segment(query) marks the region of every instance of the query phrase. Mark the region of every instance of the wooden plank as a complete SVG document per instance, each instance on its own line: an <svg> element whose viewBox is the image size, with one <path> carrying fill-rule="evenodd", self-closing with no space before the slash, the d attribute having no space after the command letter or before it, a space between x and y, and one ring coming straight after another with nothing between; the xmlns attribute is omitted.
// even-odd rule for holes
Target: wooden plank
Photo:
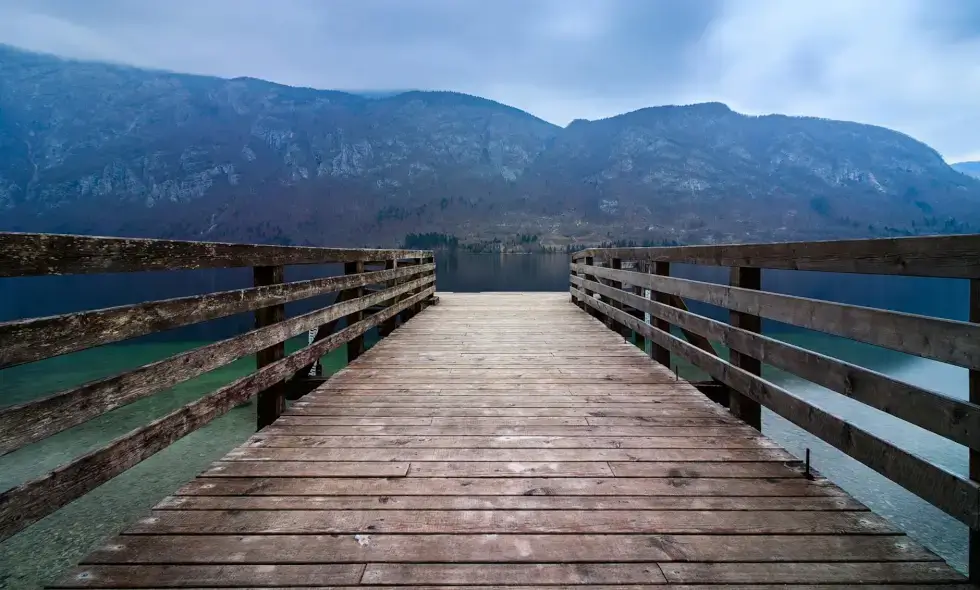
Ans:
<svg viewBox="0 0 980 590"><path fill-rule="evenodd" d="M689 564L673 563L662 563L662 571L671 584L738 584L769 583L854 584L959 583L965 581L963 577L944 564L924 562L903 563L816 563L754 564L749 563L729 564L693 563Z"/></svg>
<svg viewBox="0 0 980 590"><path fill-rule="evenodd" d="M253 310L308 298L352 287L380 282L393 277L410 277L426 270L429 266L368 273L356 276L339 276L212 293L45 317L11 321L0 323L0 369L145 335Z"/></svg>
<svg viewBox="0 0 980 590"><path fill-rule="evenodd" d="M263 433L246 443L246 447L279 448L285 447L306 448L364 448L395 447L399 448L488 449L584 449L607 448L624 449L657 448L684 449L749 449L774 448L774 444L762 439L732 436L698 437L663 436L659 437L571 436L515 436L511 435L495 436L444 436L427 434L415 436L368 435L352 435L348 436L332 435L306 436L287 434L288 430L273 434Z"/></svg>
<svg viewBox="0 0 980 590"><path fill-rule="evenodd" d="M767 461L739 462L721 456L716 462L691 460L686 457L684 462L674 461L609 462L609 466L617 477L676 477L749 478L798 478L803 477L802 467L798 461L776 462Z"/></svg>
<svg viewBox="0 0 980 590"><path fill-rule="evenodd" d="M304 463L358 460L366 461L457 462L546 462L603 461L709 462L726 461L736 462L757 461L781 462L797 460L790 453L777 448L737 449L694 449L650 448L621 449L557 448L546 449L504 448L481 449L471 448L404 448L400 447L304 448L284 448L240 447L226 454L224 461L300 462ZM731 470L737 470L738 466L731 466Z"/></svg>
<svg viewBox="0 0 980 590"><path fill-rule="evenodd" d="M71 235L0 232L0 277L165 270L337 263L355 261L373 261L432 256L431 251L415 250L323 248L125 238L114 238Z"/></svg>
<svg viewBox="0 0 980 590"><path fill-rule="evenodd" d="M378 510L622 510L627 511L650 510L701 510L804 511L867 511L867 507L848 497L710 497L552 496L356 496L168 496L155 506L154 510Z"/></svg>
<svg viewBox="0 0 980 590"><path fill-rule="evenodd" d="M667 418L690 418L721 417L722 409L705 405L692 405L677 407L650 404L652 407L574 407L521 407L507 408L431 407L402 406L397 407L336 406L328 405L307 405L291 408L288 414L292 416L361 416L365 417L384 416L449 417L512 417L516 418L533 417L610 417Z"/></svg>
<svg viewBox="0 0 980 590"><path fill-rule="evenodd" d="M487 584L513 585L532 580L537 584L550 585L613 584L666 584L665 580L656 563L642 564L587 564L472 564L368 564L361 581L366 584L392 585L410 583L419 585L426 584L436 585Z"/></svg>
<svg viewBox="0 0 980 590"><path fill-rule="evenodd" d="M319 465L304 465L291 462L240 462L236 463L226 462L216 462L199 476L201 477L308 477L313 476L336 477L406 477L411 465L407 462L336 461Z"/></svg>
<svg viewBox="0 0 980 590"><path fill-rule="evenodd" d="M359 299L344 302L240 335L191 350L138 368L121 374L95 381L36 400L0 409L0 455L4 454L147 396L198 376L287 339L333 319L340 318L356 309L368 307L387 297L386 293L404 293L431 279L421 278L404 284L391 291L372 294Z"/></svg>
<svg viewBox="0 0 980 590"><path fill-rule="evenodd" d="M124 536L124 543L99 547L87 559L89 565L123 563L251 563L275 557L277 563L318 563L326 557L337 563L433 562L443 560L451 554L457 562L573 563L611 561L616 562L667 562L684 561L729 563L748 562L771 563L798 561L801 554L820 555L824 562L874 561L936 563L937 557L901 536L881 535L765 535L527 534L392 535L372 534L363 545L352 536L332 535L224 535Z"/></svg>
<svg viewBox="0 0 980 590"><path fill-rule="evenodd" d="M595 276L608 279L615 278L679 296L697 300L721 307L839 336L911 354L973 369L980 369L980 326L971 323L864 307L683 279L590 267Z"/></svg>
<svg viewBox="0 0 980 590"><path fill-rule="evenodd" d="M496 395L491 399L481 396L447 394L429 395L424 392L417 395L406 394L378 395L316 395L296 403L291 407L314 408L336 407L341 408L443 408L467 407L486 409L531 408L593 408L597 411L612 409L638 410L645 407L649 410L659 408L671 409L686 408L693 409L704 408L705 400L691 399L689 394L673 395L620 396L612 395L549 395L545 394L532 396ZM321 385L327 384L323 379Z"/></svg>
<svg viewBox="0 0 980 590"><path fill-rule="evenodd" d="M744 496L764 497L841 496L843 492L826 482L788 479L669 478L587 477L517 477L496 479L463 477L425 478L359 478L353 479L322 477L199 479L189 482L178 491L178 495L226 495L279 496L286 495L307 496L433 496L509 495L518 496L674 496L690 497L707 496L721 497Z"/></svg>
<svg viewBox="0 0 980 590"><path fill-rule="evenodd" d="M730 425L714 427L635 426L528 426L471 425L467 426L441 426L425 428L424 432L429 435L452 436L484 435L497 437L508 436L565 436L574 437L598 435L616 437L705 436L734 437L742 437L751 435L746 425ZM380 435L403 436L417 435L421 430L415 426L392 425L388 422L365 425L284 425L282 420L264 429L259 435Z"/></svg>
<svg viewBox="0 0 980 590"><path fill-rule="evenodd" d="M419 584L457 585L462 584L494 584L511 585L531 580L544 585L573 585L606 583L617 584L666 584L658 564L599 564L593 563L576 565L553 563L549 564L498 564L476 565L448 564L368 564L361 581L366 584L397 584L409 581Z"/></svg>
<svg viewBox="0 0 980 590"><path fill-rule="evenodd" d="M483 478L522 477L534 476L543 477L579 477L612 476L612 472L606 462L505 462L422 462L412 463L408 472L408 477L425 478L452 477ZM229 461L218 464L201 475L207 477L249 477L253 478L274 477L290 478L311 477L332 477L343 474L335 469L336 462L323 461L317 462L283 461ZM375 465L375 469L383 469L391 463L382 461L372 463L364 462L365 466Z"/></svg>
<svg viewBox="0 0 980 590"><path fill-rule="evenodd" d="M751 267L848 273L902 275L953 278L980 278L980 234L952 236L936 236L851 240L680 247L588 249L572 254L573 261L589 258L600 262L614 258L654 262L658 261L736 267Z"/></svg>
<svg viewBox="0 0 980 590"><path fill-rule="evenodd" d="M636 417L595 417L585 418L588 424L594 426L646 425L653 426L708 426L737 425L738 423L734 418L724 417L680 418L638 416Z"/></svg>
<svg viewBox="0 0 980 590"><path fill-rule="evenodd" d="M715 356L706 353L684 341L639 322L630 316L634 329L647 332L649 337L658 341L730 387L734 388L807 431L835 447L975 529L980 523L980 488L976 482L964 480L815 406L809 404L786 390L734 366ZM597 306L603 313L622 313L601 302L591 300L590 305Z"/></svg>
<svg viewBox="0 0 980 590"><path fill-rule="evenodd" d="M728 406L733 416L737 417L751 426L761 431L762 427L761 418L761 405L756 401L741 394L736 390L730 390L728 400ZM736 288L758 290L762 289L761 269L749 267L731 267L730 272L730 285ZM755 358L736 349L732 349L729 354L729 361L733 366L753 375L762 377L762 363L759 358ZM748 332L757 334L762 332L762 325L761 318L757 315L731 310L729 322L731 326Z"/></svg>
<svg viewBox="0 0 980 590"><path fill-rule="evenodd" d="M432 417L389 417L385 416L373 417L309 417L286 414L276 423L284 427L304 426L328 427L339 426L427 426L432 424ZM419 428L411 428L412 433L418 432Z"/></svg>
<svg viewBox="0 0 980 590"><path fill-rule="evenodd" d="M275 421L285 410L285 386L282 381L278 381L257 393L256 419L257 423L256 429L259 430ZM285 320L285 305L280 303L275 305L256 309L254 313L255 328L260 329L280 323ZM254 286L259 287L284 283L284 266L258 266L253 269ZM259 350L255 353L256 369L261 369L266 366L282 359L285 355L285 342L281 341Z"/></svg>
<svg viewBox="0 0 980 590"><path fill-rule="evenodd" d="M980 408L975 401L969 402L909 384L872 370L761 335L754 334L705 317L655 303L639 301L629 294L617 295L623 298L626 304L638 305L653 316L663 318L674 324L699 333L769 364L912 423L971 448L980 448ZM596 283L595 288L608 289Z"/></svg>
<svg viewBox="0 0 980 590"><path fill-rule="evenodd" d="M179 511L169 510L152 513L127 529L125 534L325 534L392 533L396 534L553 533L756 534L894 534L900 532L884 520L868 512L734 511L657 511L515 510L507 511L485 510L359 510Z"/></svg>
<svg viewBox="0 0 980 590"><path fill-rule="evenodd" d="M266 587L325 586L337 584L357 584L361 578L365 566L358 564L319 564L271 565L236 564L232 566L224 565L112 565L90 565L77 568L70 573L64 583L55 587L63 588L126 588L213 587L217 585L229 587Z"/></svg>
<svg viewBox="0 0 980 590"><path fill-rule="evenodd" d="M140 428L66 464L46 475L0 493L0 540L4 539L133 466L191 432L205 425L253 396L259 391L295 372L313 359L339 347L354 335L365 332L399 311L399 306L411 305L432 293L434 289L430 288L381 313L374 315L323 340L266 366Z"/></svg>

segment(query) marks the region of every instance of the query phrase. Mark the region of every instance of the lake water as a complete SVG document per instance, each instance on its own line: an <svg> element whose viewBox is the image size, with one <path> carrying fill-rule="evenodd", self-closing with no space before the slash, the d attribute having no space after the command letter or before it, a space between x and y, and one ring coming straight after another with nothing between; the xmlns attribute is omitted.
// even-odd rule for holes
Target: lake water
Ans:
<svg viewBox="0 0 980 590"><path fill-rule="evenodd" d="M234 410L0 545L0 588L34 588L53 581L108 536L113 535L254 432L254 403ZM800 457L809 447L813 467L959 568L965 571L967 528L925 502L768 411L763 416L763 432ZM45 277L12 284L0 280L0 319L34 316L244 286L250 277L239 270L180 273L181 281L168 280L165 273L135 277ZM153 361L228 336L250 325L248 314L171 333L168 338L145 338L0 371L0 407L18 403ZM252 370L255 360L247 358L0 458L0 490L42 475L69 459L94 449ZM961 319L966 313L966 285L956 281L766 272L763 285L769 290ZM568 291L568 257L559 255L449 255L437 257L439 291ZM967 474L967 451L961 446L827 390L767 367L764 375L817 405L958 474ZM967 370L768 322L765 333L960 398L967 397ZM673 274L706 280L724 280L724 273L677 266ZM289 281L337 271L331 268L290 270ZM347 353L342 349L325 358L327 374L343 365ZM721 317L719 310L694 304L695 311ZM288 342L291 351L305 344L305 336ZM290 315L310 308L306 306L290 306ZM681 367L685 375L695 375L689 367Z"/></svg>

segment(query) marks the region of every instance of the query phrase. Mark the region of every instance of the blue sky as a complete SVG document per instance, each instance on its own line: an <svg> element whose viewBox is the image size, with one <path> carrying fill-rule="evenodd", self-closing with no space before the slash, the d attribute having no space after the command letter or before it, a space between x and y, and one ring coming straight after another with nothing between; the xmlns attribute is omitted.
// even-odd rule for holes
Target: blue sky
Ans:
<svg viewBox="0 0 980 590"><path fill-rule="evenodd" d="M574 118L601 118L647 106L718 100L751 115L775 112L861 121L898 129L932 145L949 160L980 159L980 0L370 0L0 0L0 43L67 56L228 77L248 75L287 84L340 89L450 89L496 99L563 126Z"/></svg>

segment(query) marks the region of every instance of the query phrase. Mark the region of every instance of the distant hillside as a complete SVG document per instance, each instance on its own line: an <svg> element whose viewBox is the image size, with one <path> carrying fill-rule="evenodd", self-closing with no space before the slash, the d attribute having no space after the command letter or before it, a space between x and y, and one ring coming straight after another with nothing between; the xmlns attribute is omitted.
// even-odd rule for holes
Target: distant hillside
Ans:
<svg viewBox="0 0 980 590"><path fill-rule="evenodd" d="M408 234L444 234L463 243L509 239L539 247L629 239L642 243L770 240L967 231L980 227L980 182L953 171L930 147L895 131L854 123L780 116L748 117L717 104L649 108L599 121L576 121L564 129L497 102L453 92L417 92L360 94L288 87L250 78L228 80L65 60L0 47L0 229L11 229L308 244L397 244Z"/></svg>
<svg viewBox="0 0 980 590"><path fill-rule="evenodd" d="M976 178L980 178L980 162L959 162L951 165L953 169Z"/></svg>

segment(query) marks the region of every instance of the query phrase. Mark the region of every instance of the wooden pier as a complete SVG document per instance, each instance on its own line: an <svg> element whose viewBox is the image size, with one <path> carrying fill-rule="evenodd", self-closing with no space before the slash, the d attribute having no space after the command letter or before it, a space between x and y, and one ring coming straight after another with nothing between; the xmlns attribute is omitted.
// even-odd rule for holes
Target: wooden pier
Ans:
<svg viewBox="0 0 980 590"><path fill-rule="evenodd" d="M760 402L800 424L908 487L966 522L978 517L976 482L946 473L843 422L846 439L835 438L837 424L814 408L800 409L758 374L759 360L784 365L802 357L798 372L844 370L851 396L885 405L902 418L908 408L888 405L894 390L918 404L918 416L909 416L975 448L978 405L943 397L924 410L921 390L885 388L889 378L758 336L758 317L780 307L753 308L738 299L756 283L751 271L734 271L725 302L740 315L728 325L685 311L681 298L712 291L668 276L663 264L648 272L621 270L620 252L603 268L600 251L584 252L573 263L569 293L440 293L435 300L430 253L399 251L284 251L274 253L279 263L356 257L345 276L317 280L322 289L358 289L333 306L290 320L269 312L268 271L256 271L257 285L243 296L265 306L256 312L259 336L276 324L290 325L270 340L323 324L321 342L289 356L264 351L256 373L196 402L178 418L164 417L146 429L0 496L0 536L11 534L157 449L178 430L191 431L239 400L259 394L259 432L84 559L57 588L261 587L586 588L636 590L668 585L687 590L868 587L973 588L965 577L757 431ZM1 408L0 439L10 449L69 426L26 420L55 406ZM946 326L950 345L936 346L929 353L972 367L977 364L974 324L938 320L920 326L927 334ZM328 379L295 381L314 358L347 342L350 364ZM670 354L682 355L713 374L712 399L670 371ZM137 315L116 307L72 318L75 327ZM63 331L62 350L114 337ZM20 345L1 358L7 365L52 353ZM14 332L23 336L39 325L26 321L0 324L0 341ZM358 338L377 325L386 337L364 353ZM730 362L713 355L711 340L727 342L736 352ZM657 256L653 249L634 249L641 266ZM686 340L660 328L667 319L682 329ZM365 270L364 261L385 261L385 271ZM651 341L654 360L632 341ZM52 266L20 259L20 270ZM811 318L828 318L807 299ZM346 315L349 327L325 326ZM33 320L55 325L67 318ZM721 260L736 268L745 260ZM407 270L395 261L414 260ZM247 351L270 343L259 339ZM901 346L920 346L910 337Z"/></svg>

